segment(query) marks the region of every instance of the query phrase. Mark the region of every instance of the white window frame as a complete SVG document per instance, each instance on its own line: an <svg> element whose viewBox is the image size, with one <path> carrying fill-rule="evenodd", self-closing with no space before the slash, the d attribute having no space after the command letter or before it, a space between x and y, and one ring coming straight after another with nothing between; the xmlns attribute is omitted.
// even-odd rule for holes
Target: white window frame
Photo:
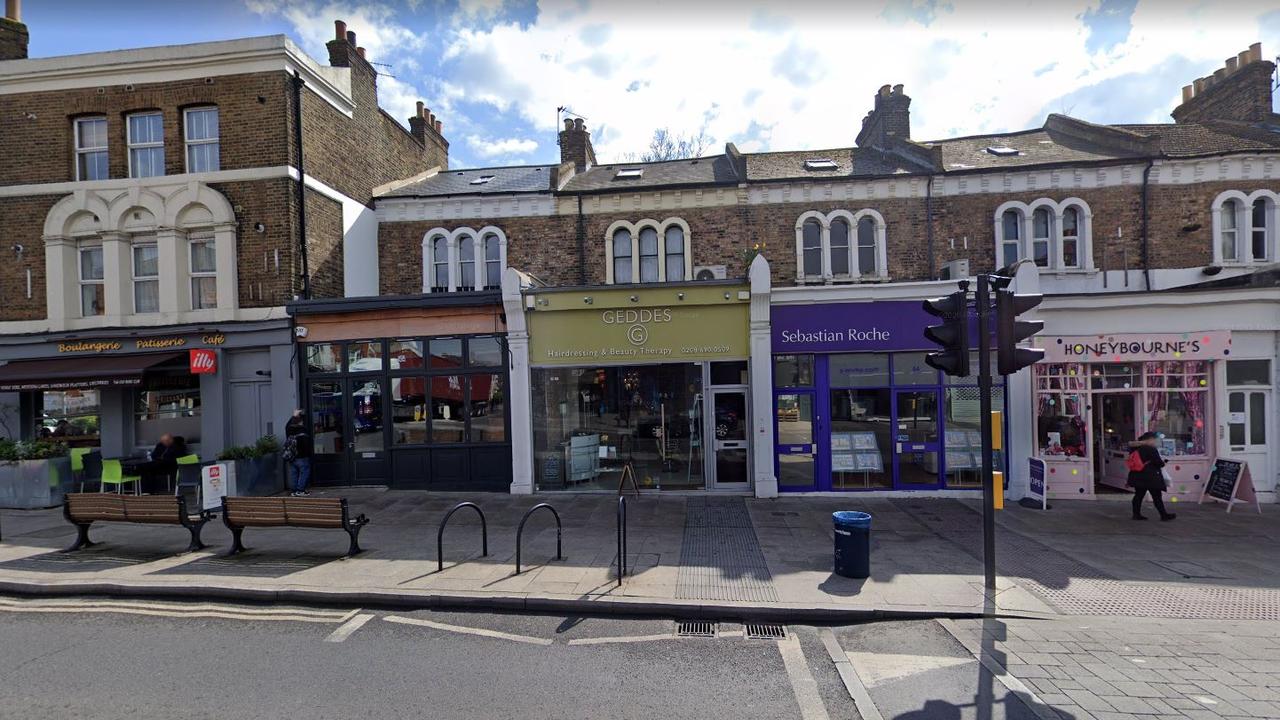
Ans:
<svg viewBox="0 0 1280 720"><path fill-rule="evenodd" d="M109 137L109 125L106 117L98 115L79 118L75 119L73 127L73 142L75 150L75 177L77 181L92 180L102 180L110 178ZM106 152L108 165L106 178L90 178L82 177L81 168L81 160L82 156ZM88 123L95 123L102 122L107 131L103 132L104 144L100 146L84 147L80 146L81 136L81 126Z"/></svg>
<svg viewBox="0 0 1280 720"><path fill-rule="evenodd" d="M187 108L183 110L184 165L187 173L200 172L214 172L220 170L220 137L221 121L219 108L214 105L205 105ZM211 138L192 139L189 134L192 126L190 119L191 113L212 111L218 119L218 133ZM192 168L191 157L191 148L209 145L215 146L214 156L215 160L215 167L197 170Z"/></svg>
<svg viewBox="0 0 1280 720"><path fill-rule="evenodd" d="M76 260L78 284L78 301L80 312L80 316L85 318L100 317L106 314L105 247L99 242L82 242L76 249ZM88 286L97 286L102 288L103 303L101 312L95 315L84 314L84 288ZM96 249L103 257L103 278L85 278L83 257L84 253Z"/></svg>
<svg viewBox="0 0 1280 720"><path fill-rule="evenodd" d="M159 111L146 111L129 114L125 116L126 137L126 151L128 166L128 178L151 177L163 177L165 173L164 121L163 113ZM161 156L160 171L158 175L135 176L135 169L133 161L133 150L149 150L159 148ZM145 117L159 117L161 129L159 141L135 142L132 133L132 120Z"/></svg>
<svg viewBox="0 0 1280 720"><path fill-rule="evenodd" d="M1004 267L1004 247L1015 242L1004 238L1004 217L1007 212L1013 211L1018 217L1019 237L1017 241L1019 260L1034 260L1034 247L1036 242L1045 242L1045 237L1036 237L1034 227L1034 212L1043 208L1049 215L1049 250L1047 266L1038 266L1041 272L1065 273L1094 271L1092 247L1092 216L1090 206L1083 200L1075 196L1059 201L1048 198L1040 198L1028 204L1020 201L1011 201L1003 203L996 208L993 218L993 227L997 266ZM1063 249L1063 216L1068 208L1076 210L1077 216L1076 240L1077 248L1077 264L1070 266L1065 264Z"/></svg>
<svg viewBox="0 0 1280 720"><path fill-rule="evenodd" d="M190 310L203 310L216 309L219 304L216 284L217 250L215 238L212 234L193 234L188 237L187 247L190 301ZM207 243L213 247L215 262L213 271L198 271L195 266L195 246ZM199 295L196 290L197 282L206 279L214 279L214 304L210 307L197 307L197 299Z"/></svg>
<svg viewBox="0 0 1280 720"><path fill-rule="evenodd" d="M1280 223L1280 193L1266 189L1259 189L1247 194L1238 190L1224 191L1216 197L1211 207L1212 241L1212 251L1213 265L1244 266L1269 263L1280 257L1277 228ZM1263 201L1269 204L1266 216L1266 254L1262 257L1254 257L1252 243L1255 229L1253 221L1253 206L1256 201ZM1225 205L1232 200L1237 201L1235 236L1233 243L1236 253L1234 258L1227 258L1222 250L1227 231L1222 222Z"/></svg>
<svg viewBox="0 0 1280 720"><path fill-rule="evenodd" d="M474 291L500 289L500 279L507 267L507 235L497 226L485 226L480 228L462 227L451 229L439 227L430 229L423 235L422 250L423 293L457 292L461 290L461 243L463 238L473 238L475 250L473 258L475 284ZM434 241L441 238L445 240L448 283L445 288L434 287L435 272L437 263L434 254ZM488 263L485 252L487 243L492 241L498 242L499 284L495 286L488 285Z"/></svg>
<svg viewBox="0 0 1280 720"><path fill-rule="evenodd" d="M131 286L133 302L133 314L152 314L160 312L160 276L159 267L160 261L159 257L160 253L158 239L153 236L136 239L129 244L129 260L131 275ZM136 251L149 246L155 250L157 268L155 275L139 275ZM156 309L144 311L138 308L138 287L139 283L153 283L156 288Z"/></svg>
<svg viewBox="0 0 1280 720"><path fill-rule="evenodd" d="M854 212L838 209L825 214L819 211L809 211L802 214L797 220L795 228L796 236L796 270L797 282L803 284L847 282L883 281L888 279L887 260L887 237L886 224L882 215L874 209L867 208ZM822 269L820 277L806 274L804 268L804 226L809 221L817 221L821 230L821 245ZM832 269L831 226L836 219L843 220L849 229L848 260L849 273L836 275ZM858 227L861 221L869 217L874 222L875 242L875 268L860 268L858 237Z"/></svg>
<svg viewBox="0 0 1280 720"><path fill-rule="evenodd" d="M686 221L678 217L669 217L660 222L652 219L644 219L634 223L626 221L616 221L609 226L605 234L606 284L642 284L640 278L640 231L646 229L652 229L657 233L658 265L658 283L667 282L666 253L666 233L669 228L678 227L683 233L683 252L684 280L692 279L693 258L690 228ZM622 228L631 232L632 278L615 278L613 244L614 233Z"/></svg>

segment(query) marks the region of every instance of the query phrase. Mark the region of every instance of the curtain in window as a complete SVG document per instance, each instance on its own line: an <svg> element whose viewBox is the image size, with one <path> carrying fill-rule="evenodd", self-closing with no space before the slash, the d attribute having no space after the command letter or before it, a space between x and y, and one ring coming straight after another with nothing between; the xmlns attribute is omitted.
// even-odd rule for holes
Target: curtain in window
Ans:
<svg viewBox="0 0 1280 720"><path fill-rule="evenodd" d="M438 236L432 240L433 272L434 276L432 286L434 291L447 291L449 287L448 254L448 243L446 238Z"/></svg>
<svg viewBox="0 0 1280 720"><path fill-rule="evenodd" d="M869 217L864 217L858 222L857 241L858 273L863 276L876 275L879 271L877 254L878 253L875 221Z"/></svg>
<svg viewBox="0 0 1280 720"><path fill-rule="evenodd" d="M807 277L821 277L822 270L821 224L815 219L806 220L803 226L802 237L803 275Z"/></svg>
<svg viewBox="0 0 1280 720"><path fill-rule="evenodd" d="M475 247L476 240L473 236L468 235L461 238L459 246L460 267L459 280L459 290L471 290L475 289L476 273L475 262L476 258Z"/></svg>
<svg viewBox="0 0 1280 720"><path fill-rule="evenodd" d="M683 228L676 226L666 228L665 235L665 273L667 281L679 281L684 280L685 264L685 240Z"/></svg>
<svg viewBox="0 0 1280 720"><path fill-rule="evenodd" d="M829 244L831 256L831 273L836 276L847 276L851 273L850 264L850 231L848 223L844 220L837 218L831 223Z"/></svg>
<svg viewBox="0 0 1280 720"><path fill-rule="evenodd" d="M1268 246L1268 229L1269 203L1265 198L1259 198L1253 204L1251 222L1251 251L1253 260L1265 260L1269 257Z"/></svg>
<svg viewBox="0 0 1280 720"><path fill-rule="evenodd" d="M484 248L486 287L491 288L501 287L501 268L500 239L494 234L490 233L484 237Z"/></svg>
<svg viewBox="0 0 1280 720"><path fill-rule="evenodd" d="M1222 260L1234 261L1238 259L1237 247L1237 222L1239 211L1237 200L1228 200L1222 206L1220 213L1220 248Z"/></svg>
<svg viewBox="0 0 1280 720"><path fill-rule="evenodd" d="M1062 222L1063 263L1065 267L1074 268L1079 267L1080 263L1079 254L1079 212L1074 206L1064 210Z"/></svg>
<svg viewBox="0 0 1280 720"><path fill-rule="evenodd" d="M1017 262L1020 257L1021 225L1021 216L1016 210L1008 210L1002 216L1002 230L1001 265L1007 267Z"/></svg>
<svg viewBox="0 0 1280 720"><path fill-rule="evenodd" d="M612 240L613 260L613 277L615 283L625 284L634 282L632 262L632 237L630 231L626 229L620 229L615 232Z"/></svg>
<svg viewBox="0 0 1280 720"><path fill-rule="evenodd" d="M1032 254L1035 264L1040 267L1048 267L1050 263L1050 257L1052 221L1049 211L1045 208L1038 208L1033 212L1032 223Z"/></svg>
<svg viewBox="0 0 1280 720"><path fill-rule="evenodd" d="M649 283L659 281L658 238L657 229L650 227L641 229L639 239L640 271L640 282Z"/></svg>

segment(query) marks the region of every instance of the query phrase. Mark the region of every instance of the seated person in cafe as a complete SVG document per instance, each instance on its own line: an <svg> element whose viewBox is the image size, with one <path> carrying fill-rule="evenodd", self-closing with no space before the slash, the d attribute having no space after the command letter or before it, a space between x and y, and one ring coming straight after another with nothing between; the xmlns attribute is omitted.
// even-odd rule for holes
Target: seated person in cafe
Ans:
<svg viewBox="0 0 1280 720"><path fill-rule="evenodd" d="M164 433L157 444L150 454L150 460L138 467L138 471L142 478L142 488L144 492L163 492L168 490L168 480L176 471L178 458L188 454L184 439L180 437L176 438L168 433Z"/></svg>

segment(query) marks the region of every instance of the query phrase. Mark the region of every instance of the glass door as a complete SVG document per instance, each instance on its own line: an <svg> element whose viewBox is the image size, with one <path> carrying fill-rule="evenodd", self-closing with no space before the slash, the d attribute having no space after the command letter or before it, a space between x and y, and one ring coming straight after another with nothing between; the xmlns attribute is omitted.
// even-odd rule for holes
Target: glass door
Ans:
<svg viewBox="0 0 1280 720"><path fill-rule="evenodd" d="M749 461L750 456L747 411L748 403L746 390L742 389L712 391L712 415L714 460L712 489L724 489L741 490L747 488L750 480Z"/></svg>
<svg viewBox="0 0 1280 720"><path fill-rule="evenodd" d="M309 398L313 452L311 483L318 485L350 485L348 450L350 433L346 423L346 404L343 383L337 380L311 382L309 388Z"/></svg>
<svg viewBox="0 0 1280 720"><path fill-rule="evenodd" d="M816 480L816 447L814 394L810 392L778 392L775 396L775 419L777 476L779 487L791 490L814 490Z"/></svg>
<svg viewBox="0 0 1280 720"><path fill-rule="evenodd" d="M900 390L895 392L894 439L894 460L896 471L896 488L936 488L939 484L940 465L939 422L939 392L935 389L921 390Z"/></svg>
<svg viewBox="0 0 1280 720"><path fill-rule="evenodd" d="M348 380L349 413L351 420L350 439L349 444L351 484L390 484L389 460L386 450L386 424L384 420L388 417L384 405L385 395L385 379L380 376Z"/></svg>

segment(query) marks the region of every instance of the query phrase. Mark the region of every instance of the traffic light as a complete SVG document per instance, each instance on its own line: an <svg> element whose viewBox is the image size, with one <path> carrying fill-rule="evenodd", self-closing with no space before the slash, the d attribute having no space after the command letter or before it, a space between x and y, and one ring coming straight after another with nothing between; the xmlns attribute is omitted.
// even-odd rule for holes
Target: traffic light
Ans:
<svg viewBox="0 0 1280 720"><path fill-rule="evenodd" d="M1045 324L1040 321L1019 321L1017 316L1037 306L1042 302L1043 296L1039 294L1017 294L1006 288L1000 288L995 291L996 297L997 341L997 366L999 375L1010 375L1043 359L1045 351L1041 349L1019 347L1018 343L1040 332Z"/></svg>
<svg viewBox="0 0 1280 720"><path fill-rule="evenodd" d="M947 296L924 300L923 309L930 314L943 319L943 324L928 326L924 332L925 337L940 346L943 350L929 353L925 356L927 364L949 375L962 377L969 375L969 326L968 297L967 286Z"/></svg>

